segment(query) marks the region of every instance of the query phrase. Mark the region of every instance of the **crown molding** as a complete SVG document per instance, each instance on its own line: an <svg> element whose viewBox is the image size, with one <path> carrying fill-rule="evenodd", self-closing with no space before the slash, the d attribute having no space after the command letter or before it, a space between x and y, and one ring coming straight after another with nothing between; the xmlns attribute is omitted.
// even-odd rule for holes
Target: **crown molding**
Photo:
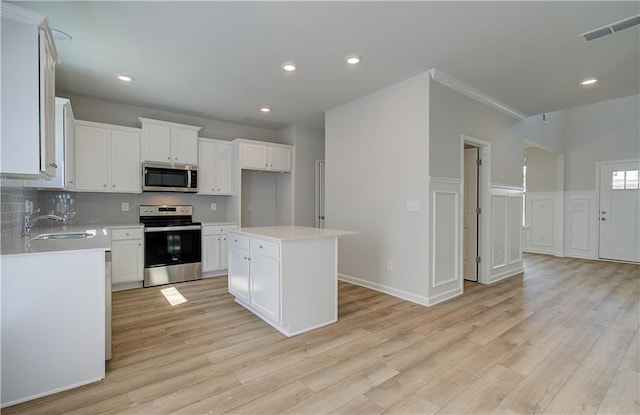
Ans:
<svg viewBox="0 0 640 415"><path fill-rule="evenodd" d="M428 71L432 79L461 93L473 99L496 109L519 120L523 120L529 117L494 98L456 79L442 71L435 68Z"/></svg>

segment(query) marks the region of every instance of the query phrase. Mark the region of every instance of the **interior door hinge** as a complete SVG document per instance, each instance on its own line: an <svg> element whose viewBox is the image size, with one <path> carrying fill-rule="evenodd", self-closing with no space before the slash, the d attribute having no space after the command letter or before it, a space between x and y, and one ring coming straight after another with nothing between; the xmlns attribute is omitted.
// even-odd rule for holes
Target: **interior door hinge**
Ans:
<svg viewBox="0 0 640 415"><path fill-rule="evenodd" d="M479 166L483 165L482 164L482 160L481 159L477 159L476 161L476 165Z"/></svg>
<svg viewBox="0 0 640 415"><path fill-rule="evenodd" d="M476 256L476 263L481 263L481 258L480 256Z"/></svg>
<svg viewBox="0 0 640 415"><path fill-rule="evenodd" d="M476 215L480 215L481 213L481 208L477 207L479 208L476 208Z"/></svg>

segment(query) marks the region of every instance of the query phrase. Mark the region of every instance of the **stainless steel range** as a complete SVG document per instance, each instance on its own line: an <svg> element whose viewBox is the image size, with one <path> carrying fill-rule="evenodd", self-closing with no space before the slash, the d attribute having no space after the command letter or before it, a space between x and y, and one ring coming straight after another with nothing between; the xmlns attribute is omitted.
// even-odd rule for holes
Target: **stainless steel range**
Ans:
<svg viewBox="0 0 640 415"><path fill-rule="evenodd" d="M201 279L201 223L192 221L192 206L184 205L140 205L140 221L144 226L145 250L144 261L145 265L144 276L144 287L148 287L166 284Z"/></svg>

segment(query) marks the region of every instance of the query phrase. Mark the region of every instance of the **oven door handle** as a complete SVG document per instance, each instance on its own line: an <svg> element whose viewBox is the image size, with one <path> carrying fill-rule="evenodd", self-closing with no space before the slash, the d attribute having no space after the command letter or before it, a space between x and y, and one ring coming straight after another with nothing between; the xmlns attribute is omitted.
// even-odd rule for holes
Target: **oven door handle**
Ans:
<svg viewBox="0 0 640 415"><path fill-rule="evenodd" d="M201 226L199 225L189 225L187 226L180 226L158 227L145 227L144 232L158 232L173 231L196 230L201 230Z"/></svg>

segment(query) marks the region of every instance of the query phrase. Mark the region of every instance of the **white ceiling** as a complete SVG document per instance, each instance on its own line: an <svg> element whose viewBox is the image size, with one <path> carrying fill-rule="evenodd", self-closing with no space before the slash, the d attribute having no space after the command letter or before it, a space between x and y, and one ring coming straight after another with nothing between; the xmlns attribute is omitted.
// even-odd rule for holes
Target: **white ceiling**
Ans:
<svg viewBox="0 0 640 415"><path fill-rule="evenodd" d="M589 42L577 35L640 13L640 1L530 2L280 2L19 2L22 7L34 9L48 16L52 27L72 35L72 43L57 43L60 59L57 69L57 91L267 128L276 129L299 122L322 128L325 111L434 67L528 116L640 93L640 36L638 26ZM597 76L601 81L591 89L577 86L579 81L588 76ZM356 67L348 67L343 58L350 54L363 55L364 61ZM300 67L296 73L285 73L280 69L284 61L295 61ZM117 73L130 73L137 79L131 84L124 84L114 78ZM269 115L258 112L263 105L273 108Z"/></svg>

